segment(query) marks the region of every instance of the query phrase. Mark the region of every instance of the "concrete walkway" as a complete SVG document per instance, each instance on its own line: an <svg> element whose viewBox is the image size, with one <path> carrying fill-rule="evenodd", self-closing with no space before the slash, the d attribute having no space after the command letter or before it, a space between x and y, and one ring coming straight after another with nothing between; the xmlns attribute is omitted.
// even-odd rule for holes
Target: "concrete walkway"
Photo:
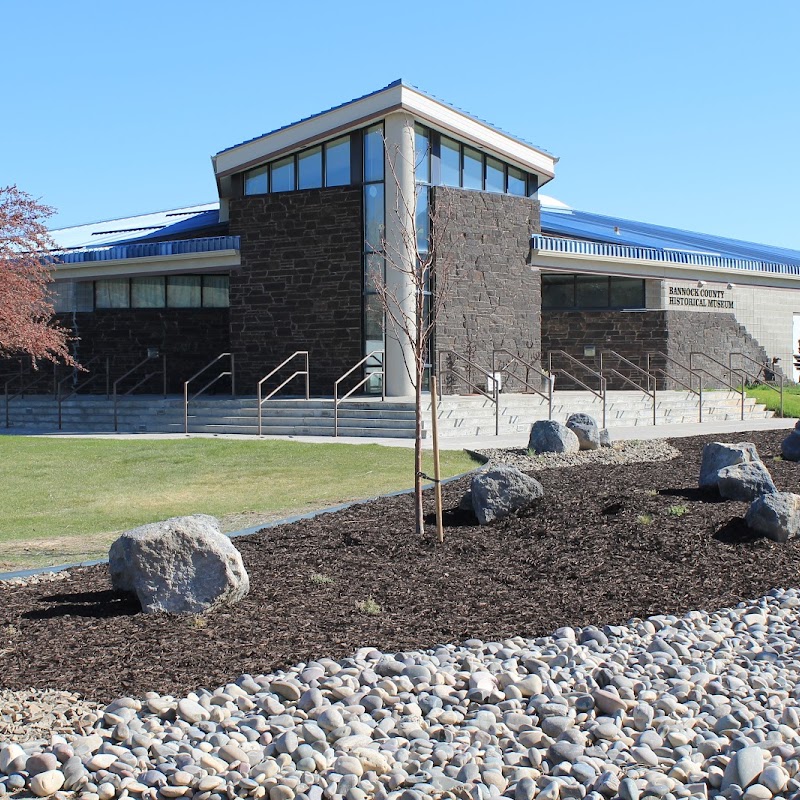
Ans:
<svg viewBox="0 0 800 800"><path fill-rule="evenodd" d="M772 418L764 420L734 420L703 423L687 423L663 425L646 425L627 427L609 427L612 440L640 440L685 437L710 434L726 436L739 432L757 430L783 430L793 428L797 420L793 418ZM151 440L198 438L210 438L255 441L272 439L331 444L355 444L360 445L377 444L385 446L410 448L414 446L414 439L357 437L303 436L266 436L262 437L236 434L190 434L118 433L100 432L92 433L26 433L23 429L14 434L60 438L95 438ZM525 433L498 436L446 437L439 440L441 449L449 450L523 447L527 445L528 437ZM424 449L432 449L432 440L426 439L423 444Z"/></svg>

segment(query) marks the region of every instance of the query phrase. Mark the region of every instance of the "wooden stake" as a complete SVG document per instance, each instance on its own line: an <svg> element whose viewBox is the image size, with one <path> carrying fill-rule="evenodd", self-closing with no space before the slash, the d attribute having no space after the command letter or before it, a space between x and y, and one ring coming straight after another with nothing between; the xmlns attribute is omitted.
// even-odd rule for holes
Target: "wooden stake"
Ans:
<svg viewBox="0 0 800 800"><path fill-rule="evenodd" d="M443 514L441 484L441 478L438 437L438 412L437 379L435 375L431 375L431 399L432 421L435 494L436 516L437 532L440 543L444 542L444 535L442 518Z"/></svg>

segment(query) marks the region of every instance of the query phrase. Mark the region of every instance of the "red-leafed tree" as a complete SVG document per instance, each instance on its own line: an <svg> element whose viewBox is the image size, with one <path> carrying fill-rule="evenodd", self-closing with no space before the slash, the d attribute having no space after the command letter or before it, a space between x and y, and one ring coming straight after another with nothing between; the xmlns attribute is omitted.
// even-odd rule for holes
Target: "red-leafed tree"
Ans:
<svg viewBox="0 0 800 800"><path fill-rule="evenodd" d="M0 358L27 354L35 363L42 359L74 365L74 361L68 350L70 331L53 323L54 310L49 297L48 284L52 281L53 243L45 226L45 220L53 214L53 209L40 203L25 192L13 185L0 188Z"/></svg>

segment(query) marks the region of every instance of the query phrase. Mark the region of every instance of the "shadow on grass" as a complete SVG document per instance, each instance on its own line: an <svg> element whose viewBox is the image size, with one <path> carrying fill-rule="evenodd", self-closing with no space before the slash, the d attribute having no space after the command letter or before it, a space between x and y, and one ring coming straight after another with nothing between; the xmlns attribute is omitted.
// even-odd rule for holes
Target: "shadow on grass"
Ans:
<svg viewBox="0 0 800 800"><path fill-rule="evenodd" d="M30 611L22 616L28 619L50 619L68 616L92 618L109 618L134 615L141 612L141 607L138 600L134 595L108 590L66 594L55 594L42 598L42 603L46 603L47 607Z"/></svg>

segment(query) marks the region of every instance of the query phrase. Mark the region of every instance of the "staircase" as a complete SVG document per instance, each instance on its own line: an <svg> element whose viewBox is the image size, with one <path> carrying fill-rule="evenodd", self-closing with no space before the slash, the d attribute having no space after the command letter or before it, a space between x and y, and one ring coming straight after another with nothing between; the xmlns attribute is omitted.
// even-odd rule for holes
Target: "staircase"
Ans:
<svg viewBox="0 0 800 800"><path fill-rule="evenodd" d="M347 399L339 407L339 436L414 438L414 402L398 400ZM262 409L262 429L263 435L332 436L334 411L332 399L267 400ZM189 429L190 433L258 435L257 401L253 398L206 397L190 404ZM134 395L119 399L118 430L124 433L184 433L183 398ZM481 396L444 396L439 403L439 434L444 438L495 434L495 410L492 402ZM79 433L114 431L113 403L104 396L74 395L62 405L62 431ZM49 433L58 431L57 404L51 395L34 395L13 399L9 405L10 433ZM500 394L500 434L526 432L534 421L548 418L546 401L536 395ZM606 427L653 425L652 400L646 395L633 391L608 391ZM664 391L657 394L656 423L696 423L698 419L698 398L685 391ZM563 423L570 413L586 412L602 423L602 404L597 397L582 391L555 391L553 398L553 418ZM703 420L740 420L740 396L734 392L706 391L703 400ZM755 420L771 417L773 413L746 396L745 419ZM430 401L424 396L423 436L430 438Z"/></svg>
<svg viewBox="0 0 800 800"><path fill-rule="evenodd" d="M483 397L444 396L440 401L439 414L439 433L440 437L491 435L495 434L495 411L493 402ZM548 418L547 402L539 396L523 394L500 394L499 434L508 434L528 431L534 421ZM606 427L653 426L652 400L646 394L633 391L607 391ZM698 423L699 413L699 401L696 395L685 391L663 391L657 393L656 410L656 424ZM555 391L553 395L553 419L564 423L570 414L580 412L591 414L602 426L602 402L595 396L585 391ZM703 421L739 420L741 416L741 397L738 393L723 391L706 391L703 396ZM772 417L773 413L751 398L745 397L745 420L754 420ZM424 426L427 432L430 427L429 404Z"/></svg>

